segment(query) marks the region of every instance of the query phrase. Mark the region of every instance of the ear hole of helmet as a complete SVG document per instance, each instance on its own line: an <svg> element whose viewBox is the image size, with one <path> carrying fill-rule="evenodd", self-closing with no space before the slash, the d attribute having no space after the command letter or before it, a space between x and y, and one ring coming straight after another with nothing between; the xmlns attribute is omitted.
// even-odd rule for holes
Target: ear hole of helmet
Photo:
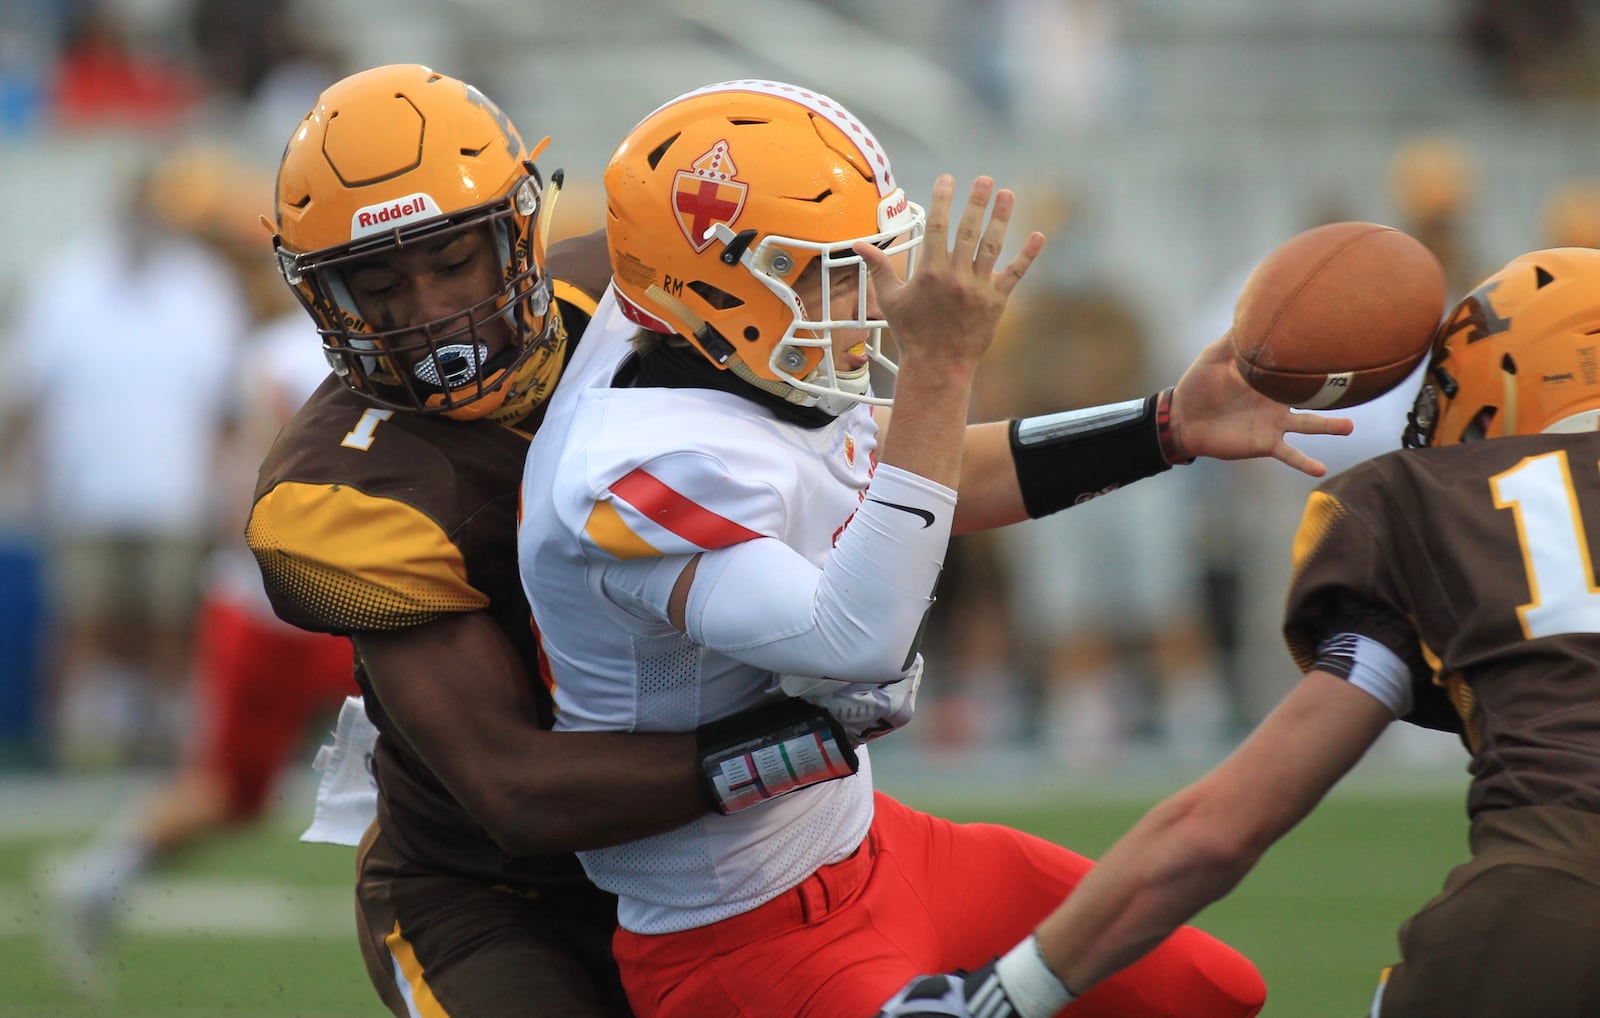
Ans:
<svg viewBox="0 0 1600 1018"><path fill-rule="evenodd" d="M1484 440L1488 435L1488 430L1498 412L1498 408L1491 406L1484 406L1473 416L1459 438L1458 442L1463 443Z"/></svg>
<svg viewBox="0 0 1600 1018"><path fill-rule="evenodd" d="M704 281L694 280L686 284L689 289L702 299L705 303L719 311L731 310L743 305L744 301L735 295Z"/></svg>

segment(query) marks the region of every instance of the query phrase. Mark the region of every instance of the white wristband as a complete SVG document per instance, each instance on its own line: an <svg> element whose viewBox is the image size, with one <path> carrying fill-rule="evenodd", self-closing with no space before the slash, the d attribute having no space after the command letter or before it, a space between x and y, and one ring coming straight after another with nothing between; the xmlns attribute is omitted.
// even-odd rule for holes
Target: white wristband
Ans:
<svg viewBox="0 0 1600 1018"><path fill-rule="evenodd" d="M1035 935L1030 935L997 961L995 970L1006 996L1010 1000L1018 1018L1051 1018L1076 997L1047 966Z"/></svg>

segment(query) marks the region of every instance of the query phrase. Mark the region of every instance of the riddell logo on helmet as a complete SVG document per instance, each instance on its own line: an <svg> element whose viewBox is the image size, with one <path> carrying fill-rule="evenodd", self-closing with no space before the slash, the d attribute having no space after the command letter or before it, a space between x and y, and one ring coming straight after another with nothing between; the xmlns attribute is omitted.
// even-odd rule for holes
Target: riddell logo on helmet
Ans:
<svg viewBox="0 0 1600 1018"><path fill-rule="evenodd" d="M881 200L879 207L879 226L880 232L885 232L894 228L899 225L898 220L906 214L911 206L908 198L903 191L898 190Z"/></svg>
<svg viewBox="0 0 1600 1018"><path fill-rule="evenodd" d="M362 207L352 215L351 238L354 239L393 228L409 221L431 218L439 214L437 203L427 194L418 192L388 202Z"/></svg>

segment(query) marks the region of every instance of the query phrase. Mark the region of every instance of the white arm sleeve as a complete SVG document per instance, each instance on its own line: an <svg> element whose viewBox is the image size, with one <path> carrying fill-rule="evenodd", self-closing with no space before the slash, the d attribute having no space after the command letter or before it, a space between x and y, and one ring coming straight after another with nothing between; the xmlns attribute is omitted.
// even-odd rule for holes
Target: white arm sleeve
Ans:
<svg viewBox="0 0 1600 1018"><path fill-rule="evenodd" d="M702 554L690 594L685 619L686 633L701 645L765 670L867 682L891 682L900 679L908 666L947 548L956 497L953 490L888 465L880 465L864 499L821 569L778 539L760 538ZM608 565L603 581L606 595L633 612L643 607L664 620L671 583L688 559L676 556L668 560L625 560Z"/></svg>

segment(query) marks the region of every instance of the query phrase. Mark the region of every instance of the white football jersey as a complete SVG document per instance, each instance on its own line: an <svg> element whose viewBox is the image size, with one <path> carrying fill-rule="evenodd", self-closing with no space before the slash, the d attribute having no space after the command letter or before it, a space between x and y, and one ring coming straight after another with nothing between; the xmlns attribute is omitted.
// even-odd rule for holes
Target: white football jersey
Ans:
<svg viewBox="0 0 1600 1018"><path fill-rule="evenodd" d="M823 427L812 429L780 421L760 404L730 393L705 389L611 387L637 328L622 316L608 292L579 345L530 450L523 481L519 549L520 568L553 682L558 730L681 732L777 697L775 675L697 644L639 601L622 605L601 586L600 573L618 560L691 556L762 536L781 540L820 568L867 486L875 458L877 430L869 408L860 404ZM674 831L615 847L579 853L591 880L618 895L621 926L651 935L704 925L754 908L797 884L819 867L843 859L858 847L873 819L870 765L863 747L859 774L806 788L729 816L709 815Z"/></svg>

